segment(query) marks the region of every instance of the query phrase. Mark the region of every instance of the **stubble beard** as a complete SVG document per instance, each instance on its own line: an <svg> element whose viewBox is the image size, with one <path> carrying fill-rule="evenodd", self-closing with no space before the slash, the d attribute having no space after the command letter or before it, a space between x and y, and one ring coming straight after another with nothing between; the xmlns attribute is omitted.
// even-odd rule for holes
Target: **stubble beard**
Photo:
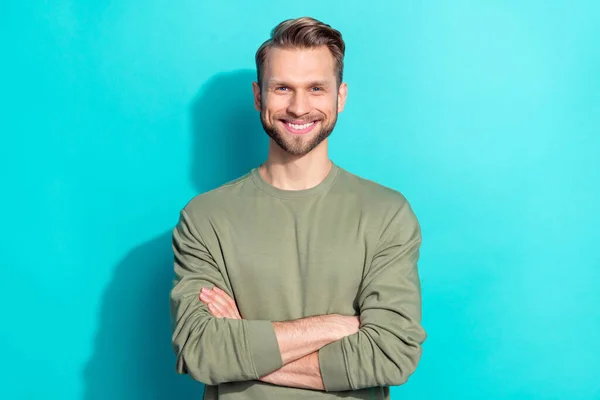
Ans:
<svg viewBox="0 0 600 400"><path fill-rule="evenodd" d="M303 156L307 154L315 148L331 135L337 121L337 111L334 115L332 120L326 125L323 124L324 119L306 119L309 121L318 120L320 124L319 132L313 138L306 141L305 135L299 135L295 136L286 131L286 127L281 127L277 124L270 124L264 117L264 111L261 111L260 116L261 123L266 133L281 149L290 154L296 156ZM274 120L280 121L286 117L278 117ZM291 117L288 119L295 119Z"/></svg>

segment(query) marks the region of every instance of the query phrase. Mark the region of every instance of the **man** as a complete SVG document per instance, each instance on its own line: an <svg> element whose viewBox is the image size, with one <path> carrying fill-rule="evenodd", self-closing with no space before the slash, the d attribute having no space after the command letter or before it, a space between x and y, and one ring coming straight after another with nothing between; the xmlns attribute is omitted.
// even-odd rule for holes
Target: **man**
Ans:
<svg viewBox="0 0 600 400"><path fill-rule="evenodd" d="M407 200L398 192L352 174L328 159L328 139L346 102L347 86L342 80L345 46L339 31L310 17L281 22L256 54L258 80L253 84L254 102L270 141L267 161L238 179L195 197L185 206L173 234L175 283L171 295L174 347L177 357L177 371L206 384L204 399L326 399L343 397L358 399L389 399L389 385L402 385L415 370L426 335L420 324L421 302L417 263L421 238L419 224Z"/></svg>

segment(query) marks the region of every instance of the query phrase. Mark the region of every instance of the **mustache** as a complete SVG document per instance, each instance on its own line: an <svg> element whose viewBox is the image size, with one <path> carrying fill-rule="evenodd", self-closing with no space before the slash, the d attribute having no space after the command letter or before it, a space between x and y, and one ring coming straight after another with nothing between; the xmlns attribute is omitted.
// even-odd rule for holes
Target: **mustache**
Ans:
<svg viewBox="0 0 600 400"><path fill-rule="evenodd" d="M305 116L300 118L287 115L277 115L273 118L277 120L289 121L293 121L296 123L309 123L315 121L319 121L323 119L322 116L315 115L313 116Z"/></svg>

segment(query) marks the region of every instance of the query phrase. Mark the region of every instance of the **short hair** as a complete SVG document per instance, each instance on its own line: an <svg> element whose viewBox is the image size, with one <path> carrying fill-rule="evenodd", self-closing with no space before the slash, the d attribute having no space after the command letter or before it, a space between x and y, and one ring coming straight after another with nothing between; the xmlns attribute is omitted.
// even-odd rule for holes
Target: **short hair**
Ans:
<svg viewBox="0 0 600 400"><path fill-rule="evenodd" d="M323 46L327 46L331 53L334 59L334 67L338 85L342 84L343 76L343 69L345 50L345 45L340 32L329 25L310 17L302 17L295 19L288 19L278 24L271 32L271 37L260 46L256 53L255 58L257 73L257 79L260 86L262 85L262 75L266 58L271 48L299 49L308 49Z"/></svg>

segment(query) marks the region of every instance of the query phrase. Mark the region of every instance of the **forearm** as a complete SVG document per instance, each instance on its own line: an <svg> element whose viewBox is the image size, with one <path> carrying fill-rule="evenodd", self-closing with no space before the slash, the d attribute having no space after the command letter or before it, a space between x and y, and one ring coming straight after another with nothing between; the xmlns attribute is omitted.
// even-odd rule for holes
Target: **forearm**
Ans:
<svg viewBox="0 0 600 400"><path fill-rule="evenodd" d="M273 326L275 331L283 364L285 365L317 351L324 346L355 332L358 328L358 318L332 314L304 318L296 320L283 322L273 322ZM352 321L356 321L354 326Z"/></svg>
<svg viewBox="0 0 600 400"><path fill-rule="evenodd" d="M286 365L274 372L261 378L261 381L280 386L292 387L317 390L324 390L324 387L319 365L318 352L314 352Z"/></svg>

